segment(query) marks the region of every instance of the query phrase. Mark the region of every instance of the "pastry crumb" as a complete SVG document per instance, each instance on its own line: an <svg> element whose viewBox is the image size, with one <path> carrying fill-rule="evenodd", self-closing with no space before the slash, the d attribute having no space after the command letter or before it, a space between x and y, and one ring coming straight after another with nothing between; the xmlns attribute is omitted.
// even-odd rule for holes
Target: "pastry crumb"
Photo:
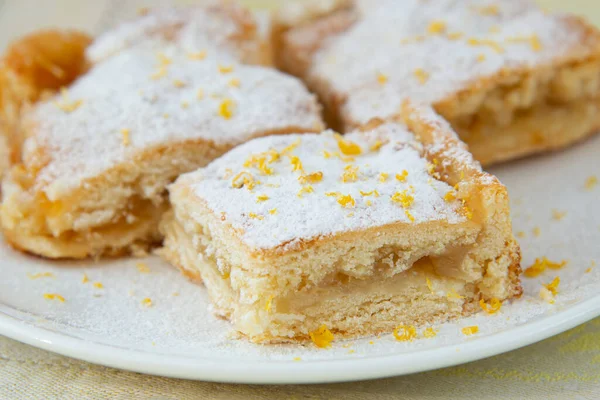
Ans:
<svg viewBox="0 0 600 400"><path fill-rule="evenodd" d="M52 293L47 293L43 295L44 298L48 300L57 300L63 303L66 301L64 297L58 294Z"/></svg>

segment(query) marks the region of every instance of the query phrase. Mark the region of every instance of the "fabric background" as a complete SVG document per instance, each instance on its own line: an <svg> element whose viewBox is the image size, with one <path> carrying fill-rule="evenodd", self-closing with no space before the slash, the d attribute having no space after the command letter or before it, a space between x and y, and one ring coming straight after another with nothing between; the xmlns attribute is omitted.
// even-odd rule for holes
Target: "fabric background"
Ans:
<svg viewBox="0 0 600 400"><path fill-rule="evenodd" d="M40 350L0 336L0 399L287 399L478 399L600 399L600 318L558 336L513 352L457 367L402 377L344 384L289 386L254 386L208 383L153 377L97 366ZM96 33L113 24L115 20L134 13L138 7L167 1L115 0L0 0L0 52L13 39L27 32L42 27L73 27ZM577 12L600 24L600 2L596 0L538 0L546 7ZM245 0L251 6L273 8L281 3L277 0ZM190 3L195 0L177 0L178 3Z"/></svg>

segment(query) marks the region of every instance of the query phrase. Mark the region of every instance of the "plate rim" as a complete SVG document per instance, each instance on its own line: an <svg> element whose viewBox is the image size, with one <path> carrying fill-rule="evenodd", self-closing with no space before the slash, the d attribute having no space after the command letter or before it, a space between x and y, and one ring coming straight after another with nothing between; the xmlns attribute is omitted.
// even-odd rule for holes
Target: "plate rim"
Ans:
<svg viewBox="0 0 600 400"><path fill-rule="evenodd" d="M252 361L218 360L203 358L186 358L123 348L91 341L51 331L34 324L0 312L0 334L20 342L48 351L94 364L148 375L222 383L255 384L311 384L345 382L394 377L454 366L491 357L535 343L566 331L600 316L600 294L579 302L565 310L559 311L516 327L481 337L467 340L462 343L404 353L351 359L300 361Z"/></svg>

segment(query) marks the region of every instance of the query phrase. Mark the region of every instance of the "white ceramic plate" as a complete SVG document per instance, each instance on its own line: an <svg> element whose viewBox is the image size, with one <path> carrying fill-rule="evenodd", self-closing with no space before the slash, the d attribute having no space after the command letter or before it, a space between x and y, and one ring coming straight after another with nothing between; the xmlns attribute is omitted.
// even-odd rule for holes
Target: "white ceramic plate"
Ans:
<svg viewBox="0 0 600 400"><path fill-rule="evenodd" d="M48 350L95 363L139 372L172 377L240 383L317 383L386 377L440 368L483 358L521 347L559 333L600 315L600 267L591 267L596 262L600 263L600 184L591 190L584 189L586 179L593 175L600 177L600 136L563 152L514 163L493 170L509 188L512 197L515 232L522 232L523 266L529 266L536 257L545 256L552 260L569 260L568 266L560 270L548 272L535 279L524 279L525 296L511 304L504 304L500 312L492 316L480 315L436 326L439 331L435 338L398 342L391 335L337 343L329 350L318 349L311 345L259 346L230 338L228 323L212 316L204 289L189 282L159 259L64 263L55 263L22 255L0 243L0 334ZM551 305L541 300L538 295L542 283L548 283L556 276L560 276L561 282L555 304ZM461 333L461 327L479 325L480 333L467 337ZM45 299L44 294L62 294L66 302ZM149 268L149 273L141 273L135 265L142 260ZM553 209L566 213L560 221L552 218ZM146 297L152 300L152 308L141 304ZM34 277L45 272L53 273L53 277ZM95 288L93 282L101 282L104 288ZM84 272L91 282L82 283ZM539 227L539 236L532 234Z"/></svg>

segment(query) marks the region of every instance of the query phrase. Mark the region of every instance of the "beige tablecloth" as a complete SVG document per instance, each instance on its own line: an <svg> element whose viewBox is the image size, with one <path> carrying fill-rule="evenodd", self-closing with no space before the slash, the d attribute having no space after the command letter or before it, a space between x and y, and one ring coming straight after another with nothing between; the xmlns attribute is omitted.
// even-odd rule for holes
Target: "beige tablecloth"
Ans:
<svg viewBox="0 0 600 400"><path fill-rule="evenodd" d="M398 399L501 399L505 398L526 399L600 399L600 318L554 338L510 353L458 367L410 376L365 382L311 386L249 386L195 382L146 376L97 366L45 352L0 336L0 399L148 399ZM0 51L4 48L7 42L33 29L50 26L68 26L98 33L120 16L133 13L139 6L154 3L137 0L0 0ZM545 6L580 12L600 24L600 0L540 0ZM247 0L247 4L272 8L278 4L278 0Z"/></svg>

